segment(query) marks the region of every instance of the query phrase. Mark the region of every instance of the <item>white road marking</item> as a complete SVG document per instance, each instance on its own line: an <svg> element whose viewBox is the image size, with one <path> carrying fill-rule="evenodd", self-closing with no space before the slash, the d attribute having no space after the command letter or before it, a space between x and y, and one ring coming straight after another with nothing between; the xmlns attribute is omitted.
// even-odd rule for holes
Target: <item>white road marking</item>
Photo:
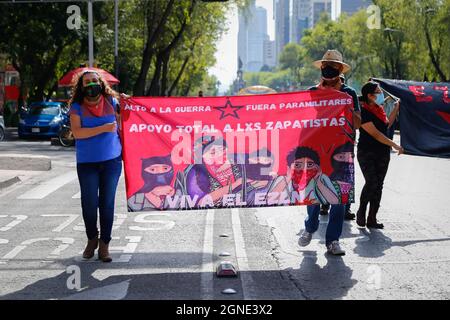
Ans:
<svg viewBox="0 0 450 320"><path fill-rule="evenodd" d="M118 252L123 253L117 258L113 257L113 262L120 263L127 263L131 260L132 254L136 251L138 244L142 241L142 236L126 236L125 238L129 242L124 246L109 246L109 250L112 255ZM76 257L74 261L92 262L97 261L94 259L85 260L80 257ZM119 240L121 237L112 237L112 240ZM83 252L78 253L81 255Z"/></svg>
<svg viewBox="0 0 450 320"><path fill-rule="evenodd" d="M116 230L120 228L120 227L126 219L128 215L126 214L122 214L116 213L114 216L114 220L115 218L113 225L112 230Z"/></svg>
<svg viewBox="0 0 450 320"><path fill-rule="evenodd" d="M74 180L78 177L76 171L70 171L47 181L43 181L40 185L26 192L16 199L42 199L57 190L61 187Z"/></svg>
<svg viewBox="0 0 450 320"><path fill-rule="evenodd" d="M81 199L81 192L80 192L76 193L76 194L72 196L72 199Z"/></svg>
<svg viewBox="0 0 450 320"><path fill-rule="evenodd" d="M130 226L129 229L135 231L147 231L164 230L168 230L172 229L175 225L175 221L159 220L146 220L147 217L157 216L159 217L163 216L170 217L170 215L162 213L147 213L143 214L140 214L135 217L134 221L139 223L150 224L155 224L155 226L142 227L138 226Z"/></svg>
<svg viewBox="0 0 450 320"><path fill-rule="evenodd" d="M11 222L5 226L0 228L0 231L5 231L9 230L15 226L19 224L28 218L28 216L24 215L12 215L9 217L13 217L14 219L15 220ZM8 215L0 215L0 218L4 218L8 217Z"/></svg>
<svg viewBox="0 0 450 320"><path fill-rule="evenodd" d="M214 276L213 253L213 238L214 216L214 209L208 209L206 215L205 229L204 233L203 250L202 262L201 279L201 290L202 300L213 299L213 282Z"/></svg>
<svg viewBox="0 0 450 320"><path fill-rule="evenodd" d="M80 215L72 214L45 214L40 216L45 217L68 217L68 219L57 227L58 228L53 229L52 232L60 232L75 221L78 217Z"/></svg>
<svg viewBox="0 0 450 320"><path fill-rule="evenodd" d="M67 238L63 237L65 238L54 238L54 240L63 242L53 251L52 251L46 259L54 259L60 256L62 252L63 251L67 249L70 245L74 243L74 239L72 238Z"/></svg>
<svg viewBox="0 0 450 320"><path fill-rule="evenodd" d="M245 246L239 214L239 210L240 209L236 208L231 209L232 215L232 227L234 236L236 256L243 292L243 300L256 299L257 296L253 293L251 289L254 285L253 279L250 273L248 262L248 258L246 253Z"/></svg>
<svg viewBox="0 0 450 320"><path fill-rule="evenodd" d="M46 241L50 241L52 240L62 242L55 250L51 252L49 256L45 259L53 259L59 256L61 252L68 248L70 245L74 243L74 238L33 238L24 241L19 245L15 247L9 252L0 259L3 261L10 260L16 257L21 251L25 250L28 246L38 242Z"/></svg>

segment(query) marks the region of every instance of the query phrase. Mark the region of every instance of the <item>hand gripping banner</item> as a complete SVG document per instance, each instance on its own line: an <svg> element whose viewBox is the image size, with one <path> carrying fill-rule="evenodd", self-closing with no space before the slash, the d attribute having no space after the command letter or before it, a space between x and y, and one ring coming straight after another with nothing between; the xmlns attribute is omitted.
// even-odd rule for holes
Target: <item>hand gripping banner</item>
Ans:
<svg viewBox="0 0 450 320"><path fill-rule="evenodd" d="M188 98L134 97L122 101L122 131L128 210L132 212L137 211L193 209L301 205L325 203L342 204L354 202L354 174L353 155L354 133L352 122L353 101L349 95L333 90L317 90L292 93L248 96Z"/></svg>

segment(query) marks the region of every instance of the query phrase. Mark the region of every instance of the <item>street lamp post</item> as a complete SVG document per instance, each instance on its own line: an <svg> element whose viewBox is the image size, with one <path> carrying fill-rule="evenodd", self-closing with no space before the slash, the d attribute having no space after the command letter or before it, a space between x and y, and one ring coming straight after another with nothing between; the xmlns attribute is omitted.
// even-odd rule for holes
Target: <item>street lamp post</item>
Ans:
<svg viewBox="0 0 450 320"><path fill-rule="evenodd" d="M88 37L89 57L89 67L93 67L94 59L94 55L93 28L93 13L92 0L88 0Z"/></svg>
<svg viewBox="0 0 450 320"><path fill-rule="evenodd" d="M119 70L118 51L118 30L119 26L118 19L118 8L119 0L114 0L115 2L115 46L114 53L115 73L115 77L118 78L119 74Z"/></svg>

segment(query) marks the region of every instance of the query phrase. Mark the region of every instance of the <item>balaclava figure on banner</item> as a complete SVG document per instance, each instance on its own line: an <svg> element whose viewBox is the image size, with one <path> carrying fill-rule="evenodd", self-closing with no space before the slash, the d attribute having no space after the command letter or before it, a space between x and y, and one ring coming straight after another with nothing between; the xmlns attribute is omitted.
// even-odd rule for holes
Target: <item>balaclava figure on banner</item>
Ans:
<svg viewBox="0 0 450 320"><path fill-rule="evenodd" d="M138 191L141 193L147 193L151 191L155 188L159 186L171 185L174 176L174 172L171 160L170 155L162 157L153 157L147 158L142 160L142 177L144 181L144 186ZM152 173L145 170L149 168L153 165L163 165L170 166L170 170L166 172L162 173Z"/></svg>
<svg viewBox="0 0 450 320"><path fill-rule="evenodd" d="M347 203L348 201L349 194L354 182L354 169L353 150L354 148L352 143L348 142L347 143L336 148L332 155L331 159L331 163L333 168L333 172L330 176L330 179L339 183L341 189L342 199L342 203Z"/></svg>
<svg viewBox="0 0 450 320"><path fill-rule="evenodd" d="M259 181L271 181L273 177L270 174L270 172L274 162L274 158L272 153L267 148L263 148L263 149L253 152L249 154L247 163L245 165L246 173L246 177L249 179ZM268 163L262 163L258 161L258 163L250 163L250 159L265 159L269 160Z"/></svg>

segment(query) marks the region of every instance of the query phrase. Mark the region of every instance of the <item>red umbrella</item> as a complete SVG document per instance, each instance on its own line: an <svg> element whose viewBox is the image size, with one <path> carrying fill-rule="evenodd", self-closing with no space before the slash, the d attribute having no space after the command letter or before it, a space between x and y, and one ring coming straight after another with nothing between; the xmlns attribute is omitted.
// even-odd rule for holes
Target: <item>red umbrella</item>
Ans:
<svg viewBox="0 0 450 320"><path fill-rule="evenodd" d="M117 84L120 82L119 80L112 75L106 71L102 69L91 67L93 68L84 67L83 68L79 68L72 70L63 76L58 82L59 86L72 86L74 81L80 73L90 70L94 71L100 74L110 85Z"/></svg>

